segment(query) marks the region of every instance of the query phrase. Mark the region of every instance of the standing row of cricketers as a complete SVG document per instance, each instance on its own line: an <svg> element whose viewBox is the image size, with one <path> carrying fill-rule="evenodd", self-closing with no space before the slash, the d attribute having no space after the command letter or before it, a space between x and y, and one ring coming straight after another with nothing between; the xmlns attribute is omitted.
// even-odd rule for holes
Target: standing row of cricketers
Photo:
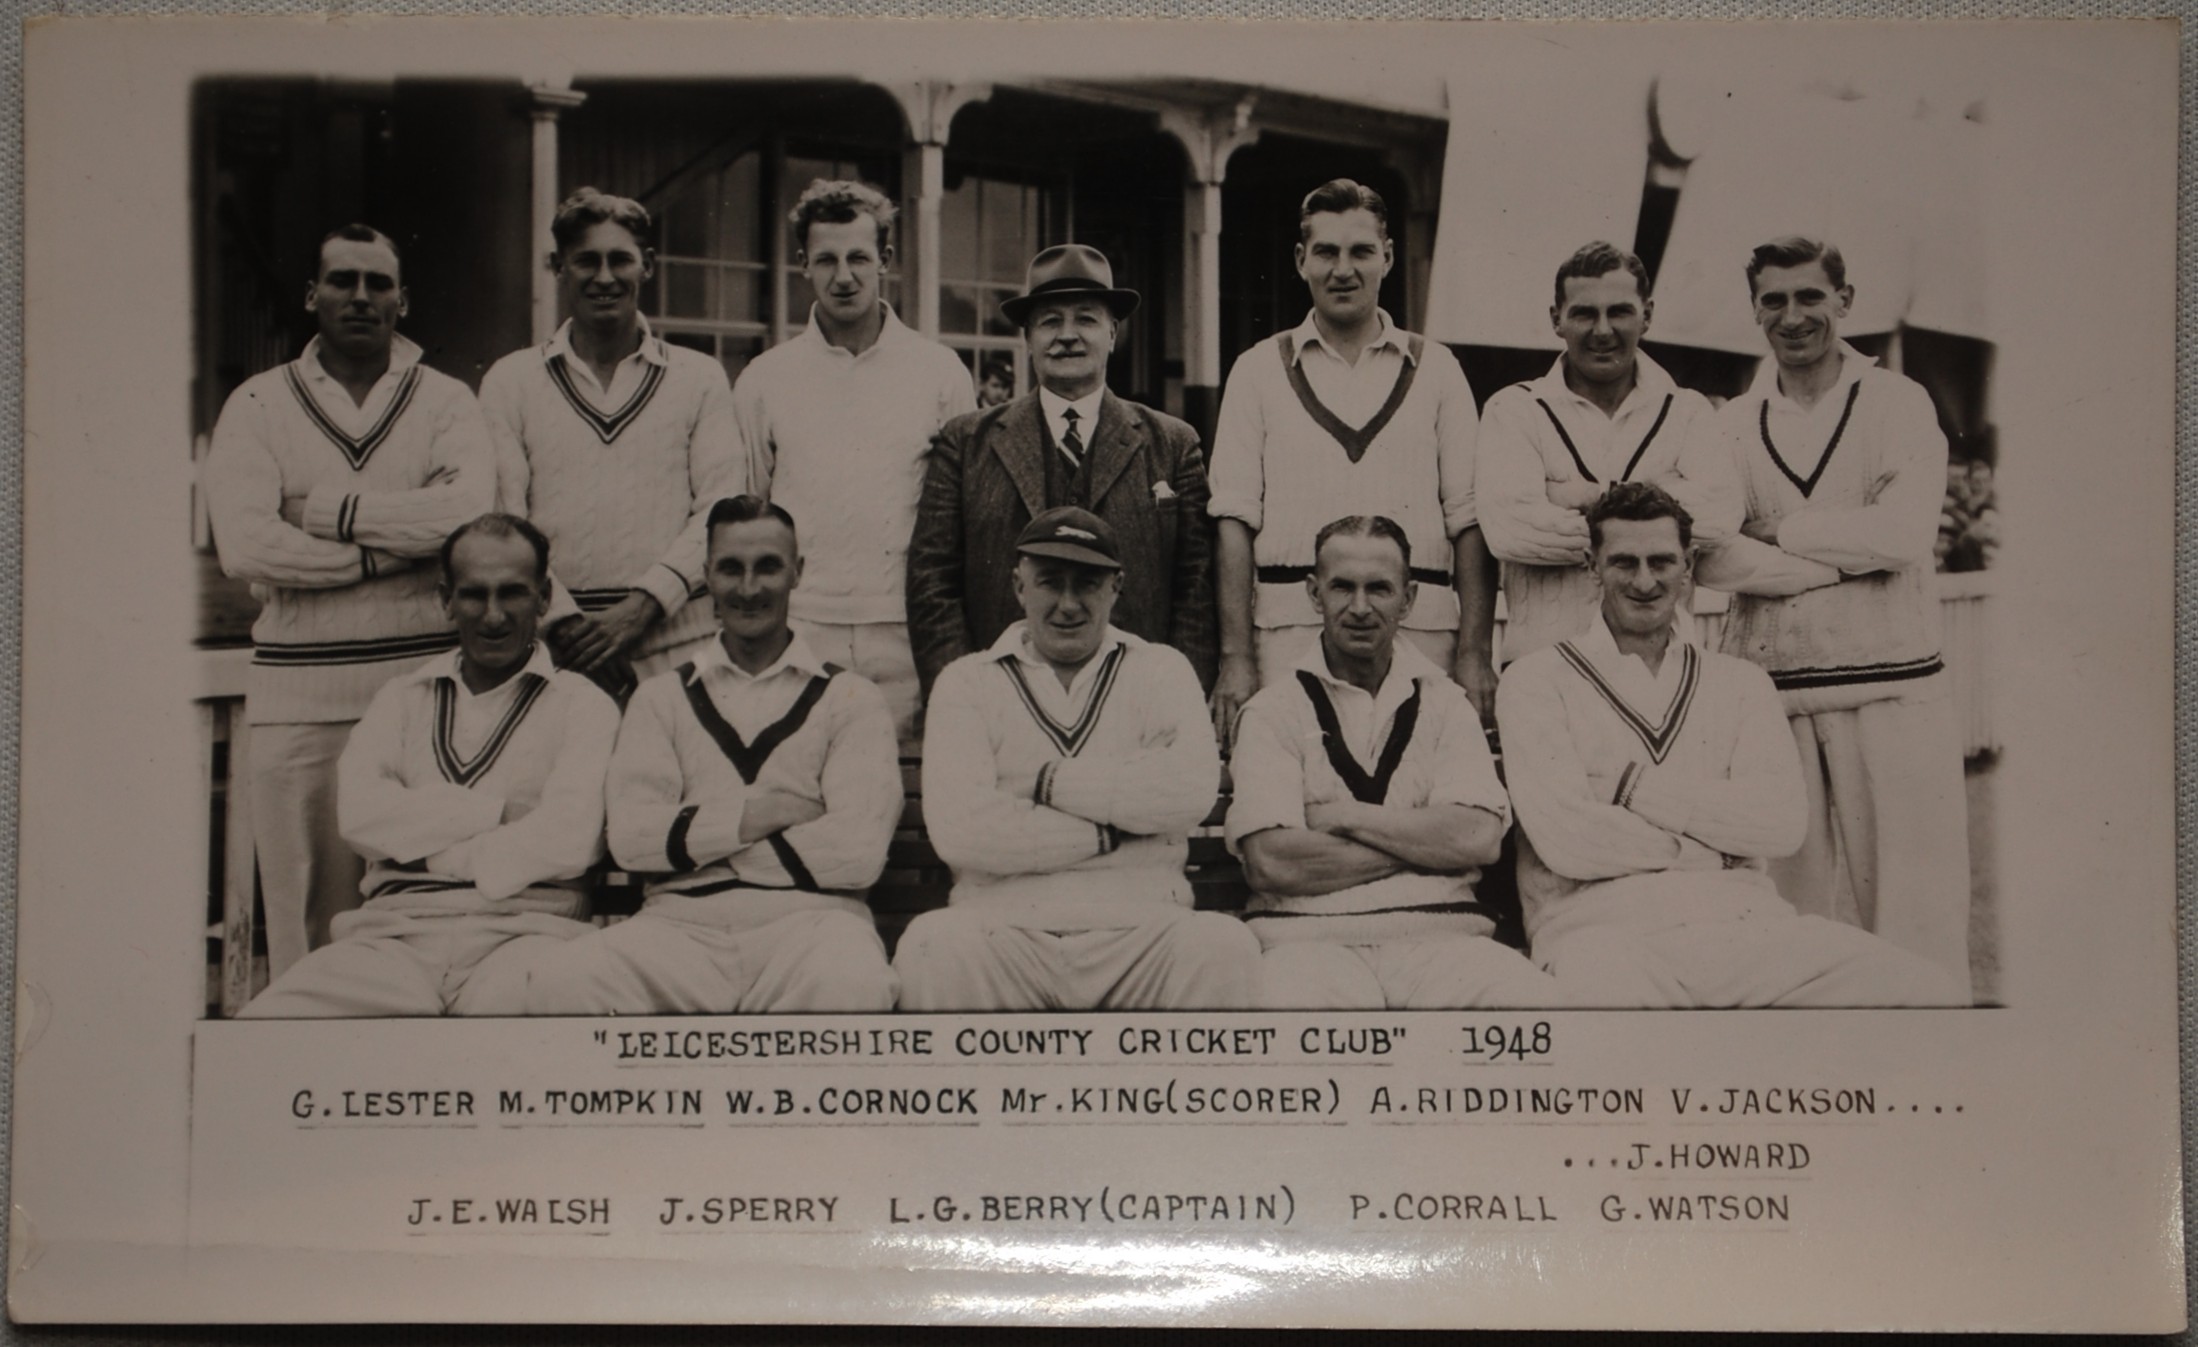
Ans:
<svg viewBox="0 0 2198 1347"><path fill-rule="evenodd" d="M297 360L248 381L223 410L203 477L221 563L263 600L247 697L250 808L275 981L249 1014L309 1015L1069 1009L1950 1004L1968 1000L1965 785L1937 643L1931 572L1946 451L1928 394L1838 339L1853 294L1836 248L1792 237L1756 249L1745 277L1771 356L1750 391L1717 410L1638 351L1654 307L1641 262L1606 243L1581 248L1557 270L1550 319L1566 349L1548 375L1477 402L1450 351L1396 326L1376 301L1393 256L1380 197L1340 180L1306 196L1294 258L1313 305L1303 324L1242 354L1227 380L1210 460L1191 426L1105 388L1118 324L1138 303L1094 248L1044 250L1001 313L1024 333L1036 391L979 411L959 356L905 327L878 293L892 254L893 203L862 183L816 182L792 212L794 252L818 296L807 327L727 381L718 363L652 333L637 300L655 265L645 208L583 188L559 210L551 261L569 319L547 342L499 360L474 397L395 331L408 305L396 244L364 225L330 234L306 300L320 331ZM865 901L903 808L899 755L922 744L924 826L955 877L950 906L915 919L889 965ZM1225 749L1234 788L1225 830L1254 894L1243 916L1191 910L1184 841L1213 806ZM1472 885L1515 821L1528 952L1497 943ZM603 929L587 921L587 882L606 848L648 883L641 914ZM1686 602L1697 580L1735 595L1721 654L1695 646ZM1492 635L1499 582L1508 606L1500 685Z"/></svg>

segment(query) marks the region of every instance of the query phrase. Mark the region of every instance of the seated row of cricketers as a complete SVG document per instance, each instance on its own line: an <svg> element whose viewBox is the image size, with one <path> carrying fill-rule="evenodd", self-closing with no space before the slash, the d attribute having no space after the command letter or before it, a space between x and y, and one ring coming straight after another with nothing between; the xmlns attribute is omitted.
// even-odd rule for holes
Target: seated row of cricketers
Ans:
<svg viewBox="0 0 2198 1347"><path fill-rule="evenodd" d="M1235 792L1225 828L1255 894L1244 917L1192 910L1185 843L1213 802L1221 769L1204 696L1187 658L1111 625L1123 564L1110 526L1073 506L1042 513L1019 535L1011 588L1025 619L941 673L929 707L923 770L927 828L955 878L949 906L915 919L890 965L862 894L881 872L902 799L892 716L874 685L819 660L786 619L803 568L793 518L754 496L720 501L708 515L706 572L720 639L636 691L621 727L611 700L583 677L554 669L534 636L549 601L548 542L522 519L485 515L445 542L443 595L460 647L378 693L340 762L338 812L344 834L370 862L367 904L247 1009L252 1016L1131 1009L1933 1005L1966 999L1937 965L1852 927L1794 913L1763 871L1800 845L1807 819L1801 768L1770 678L1750 662L1700 651L1674 620L1693 571L1687 511L1654 485L1621 483L1587 511L1601 616L1584 634L1514 662L1497 692L1510 776L1508 794L1464 691L1397 633L1417 594L1405 532L1384 516L1342 518L1319 530L1307 592L1323 619L1319 644L1245 707L1232 762ZM1500 943L1472 885L1497 854L1515 804L1522 825L1519 871L1532 959ZM640 914L601 930L578 919L607 818L611 854L651 878Z"/></svg>

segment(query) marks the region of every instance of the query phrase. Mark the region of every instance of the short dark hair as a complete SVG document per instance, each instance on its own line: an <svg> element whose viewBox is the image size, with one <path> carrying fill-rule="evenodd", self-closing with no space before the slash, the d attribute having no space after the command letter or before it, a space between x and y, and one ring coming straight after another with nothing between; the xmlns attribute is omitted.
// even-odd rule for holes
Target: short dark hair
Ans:
<svg viewBox="0 0 2198 1347"><path fill-rule="evenodd" d="M876 239L880 250L890 245L890 229L898 214L898 207L881 190L859 181L815 179L811 182L789 214L796 249L805 252L810 225L817 223L848 223L864 216L872 217L876 226Z"/></svg>
<svg viewBox="0 0 2198 1347"><path fill-rule="evenodd" d="M314 279L318 281L321 271L321 260L329 243L339 241L379 244L388 248L402 267L402 255L398 245L393 238L373 226L359 222L352 222L330 230L322 239L316 249Z"/></svg>
<svg viewBox="0 0 2198 1347"><path fill-rule="evenodd" d="M549 261L550 269L556 270L562 255L580 242L591 228L601 223L613 223L625 228L643 248L652 246L654 220L647 208L634 199L606 194L591 186L582 186L560 204L551 224L554 249Z"/></svg>
<svg viewBox="0 0 2198 1347"><path fill-rule="evenodd" d="M1015 370L1013 358L1004 352L994 352L984 357L978 375L980 382L986 379L996 379L1011 386L1015 383Z"/></svg>
<svg viewBox="0 0 2198 1347"><path fill-rule="evenodd" d="M1343 213L1359 209L1367 210L1376 219L1384 238L1388 238L1388 214L1386 204L1377 192L1351 179L1339 178L1325 183L1314 189L1303 198L1300 209L1300 243L1310 238L1310 217L1323 213Z"/></svg>
<svg viewBox="0 0 2198 1347"><path fill-rule="evenodd" d="M1391 518L1381 515L1352 515L1333 520L1319 529L1316 535L1314 555L1316 568L1321 553L1329 539L1338 536L1384 538L1393 542L1402 556L1408 579L1411 565L1411 549L1409 540L1402 527Z"/></svg>
<svg viewBox="0 0 2198 1347"><path fill-rule="evenodd" d="M1628 481L1613 484L1585 512L1590 535L1590 552L1598 550L1602 543L1602 524L1610 520L1644 522L1662 518L1672 519L1676 525L1682 552L1692 546L1693 521L1690 513L1666 491L1650 482Z"/></svg>
<svg viewBox="0 0 2198 1347"><path fill-rule="evenodd" d="M1638 256L1606 241L1597 240L1581 247L1559 267L1556 273L1554 287L1554 305L1561 310L1565 302L1565 285L1569 279L1594 279L1622 269L1634 276L1640 296L1645 300L1651 297L1652 282L1644 264Z"/></svg>
<svg viewBox="0 0 2198 1347"><path fill-rule="evenodd" d="M442 585L446 590L455 584L453 560L455 548L461 539L472 534L500 538L521 537L529 543L535 553L537 581L546 583L549 576L550 542L540 529L527 520L507 513L491 512L479 516L461 525L445 537L439 555Z"/></svg>
<svg viewBox="0 0 2198 1347"><path fill-rule="evenodd" d="M720 526L751 522L768 517L784 524L798 538L798 528L792 515L780 505L753 494L742 494L737 496L720 499L713 504L707 517L705 538L706 546Z"/></svg>
<svg viewBox="0 0 2198 1347"><path fill-rule="evenodd" d="M1819 261L1835 289L1844 288L1847 283L1844 259L1838 248L1827 242L1797 235L1780 237L1756 246L1745 269L1752 299L1756 291L1756 283L1761 271L1771 267L1796 267Z"/></svg>

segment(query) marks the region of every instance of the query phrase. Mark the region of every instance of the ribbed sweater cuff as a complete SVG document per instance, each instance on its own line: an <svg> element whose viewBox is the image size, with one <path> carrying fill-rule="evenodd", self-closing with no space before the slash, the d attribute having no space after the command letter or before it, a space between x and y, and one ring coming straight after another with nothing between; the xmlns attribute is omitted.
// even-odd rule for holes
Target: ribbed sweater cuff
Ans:
<svg viewBox="0 0 2198 1347"><path fill-rule="evenodd" d="M688 599L690 588L686 579L664 564L657 563L636 580L632 587L648 594L658 602L666 622L676 616Z"/></svg>
<svg viewBox="0 0 2198 1347"><path fill-rule="evenodd" d="M316 537L342 542L355 542L351 529L358 501L357 493L345 491L343 482L331 481L316 487L306 498L301 526L308 533Z"/></svg>

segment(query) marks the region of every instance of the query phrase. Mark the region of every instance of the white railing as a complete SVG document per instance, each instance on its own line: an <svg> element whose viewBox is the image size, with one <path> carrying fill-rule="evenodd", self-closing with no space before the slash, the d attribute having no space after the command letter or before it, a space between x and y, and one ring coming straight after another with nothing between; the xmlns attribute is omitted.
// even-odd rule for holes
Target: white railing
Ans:
<svg viewBox="0 0 2198 1347"><path fill-rule="evenodd" d="M228 785L242 778L249 755L249 730L241 715L250 650L224 649L197 653L194 696L202 723L202 759L209 814L218 798L228 804L219 843L222 875L221 918L207 933L221 944L219 1003L223 1016L233 1015L259 990L253 957L255 877L251 859L254 853L249 811ZM1993 588L1990 571L1939 575L1944 654L1965 755L1973 756L2000 748L1992 706L1989 623ZM1728 595L1700 590L1694 604L1698 635L1706 647L1714 649L1724 627ZM226 763L219 762L219 747L226 746Z"/></svg>

